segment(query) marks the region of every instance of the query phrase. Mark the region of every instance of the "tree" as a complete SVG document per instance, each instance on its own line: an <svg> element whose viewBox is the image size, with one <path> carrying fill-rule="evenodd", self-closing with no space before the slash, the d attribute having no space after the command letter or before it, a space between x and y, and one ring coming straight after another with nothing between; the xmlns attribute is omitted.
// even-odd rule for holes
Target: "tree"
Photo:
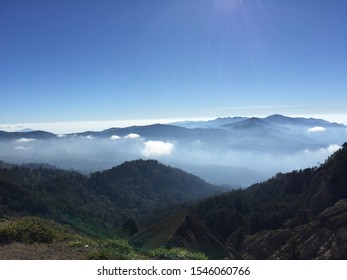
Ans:
<svg viewBox="0 0 347 280"><path fill-rule="evenodd" d="M126 220L122 225L123 230L127 233L128 236L131 236L135 234L139 231L139 229L134 219L132 218L130 218Z"/></svg>

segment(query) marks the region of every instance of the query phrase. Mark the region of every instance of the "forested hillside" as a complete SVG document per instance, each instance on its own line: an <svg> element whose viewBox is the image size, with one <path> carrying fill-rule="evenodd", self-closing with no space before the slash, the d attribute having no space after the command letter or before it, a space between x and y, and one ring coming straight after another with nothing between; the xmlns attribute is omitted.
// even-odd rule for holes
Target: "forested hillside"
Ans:
<svg viewBox="0 0 347 280"><path fill-rule="evenodd" d="M269 180L252 186L243 190L235 190L226 194L208 198L191 208L185 218L177 219L170 218L172 231L167 235L160 227L161 222L147 230L134 236L131 241L134 245L146 247L154 240L162 240L156 246L162 245L169 246L180 246L197 251L202 251L213 258L260 259L303 259L320 258L324 259L347 258L347 143L342 148L330 157L321 166L284 174L278 174ZM157 236L166 237L161 239Z"/></svg>
<svg viewBox="0 0 347 280"><path fill-rule="evenodd" d="M127 162L110 170L94 173L87 177L77 172L45 167L45 165L35 165L13 166L2 164L3 168L0 169L0 216L15 214L24 214L37 215L55 220L61 223L68 223L77 229L97 235L110 235L118 233L124 229L128 231L127 224L132 233L137 226L161 216L177 208L179 204L205 197L221 190L217 187L213 186L194 176L177 169L166 166L152 160L139 160L131 162Z"/></svg>
<svg viewBox="0 0 347 280"><path fill-rule="evenodd" d="M16 240L36 239L22 230L22 221L18 222L21 226L12 226L6 221L23 216L38 216L54 220L62 224L68 224L75 229L97 236L122 237L131 236L129 240L141 259L141 254L148 255L151 250L160 250L156 253L166 256L171 249L181 247L184 252L200 253L204 255L190 255L196 257L220 259L347 259L347 143L342 148L329 157L324 164L316 167L299 170L284 174L280 173L268 180L245 189L234 190L223 194L218 193L222 190L178 169L165 166L154 160L139 160L128 162L111 169L86 176L74 171L66 171L43 165L12 166L1 162L0 175L0 220L4 225L0 231L0 239L6 243ZM118 258L112 245L106 255L99 255L98 258ZM28 231L38 230L42 238L42 226L36 226L30 222L33 226L28 227ZM43 229L44 234L51 231L46 225ZM21 234L14 235L12 227Z"/></svg>

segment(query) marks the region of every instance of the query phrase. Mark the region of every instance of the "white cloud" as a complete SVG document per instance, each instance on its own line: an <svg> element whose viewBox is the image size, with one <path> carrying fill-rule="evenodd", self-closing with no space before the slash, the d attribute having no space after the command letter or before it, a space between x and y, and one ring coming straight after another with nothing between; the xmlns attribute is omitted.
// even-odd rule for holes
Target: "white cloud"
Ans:
<svg viewBox="0 0 347 280"><path fill-rule="evenodd" d="M7 125L0 125L0 130L7 130L11 128L11 126Z"/></svg>
<svg viewBox="0 0 347 280"><path fill-rule="evenodd" d="M320 151L330 155L331 154L332 154L341 148L342 147L336 144L332 144L330 145L326 148L324 148L320 149Z"/></svg>
<svg viewBox="0 0 347 280"><path fill-rule="evenodd" d="M140 138L140 135L133 133L131 133L127 135L124 137L127 139L133 139Z"/></svg>
<svg viewBox="0 0 347 280"><path fill-rule="evenodd" d="M121 138L121 137L117 135L113 135L109 138L112 140L117 140Z"/></svg>
<svg viewBox="0 0 347 280"><path fill-rule="evenodd" d="M58 139L59 138L64 138L68 136L64 134L63 134L57 134Z"/></svg>
<svg viewBox="0 0 347 280"><path fill-rule="evenodd" d="M94 136L90 135L89 135L85 137L86 139L90 140L94 139Z"/></svg>
<svg viewBox="0 0 347 280"><path fill-rule="evenodd" d="M325 148L321 148L316 150L310 150L306 149L302 151L302 152L311 156L314 154L324 155L325 158L327 156L325 155L330 155L334 153L342 147L336 144L331 144Z"/></svg>
<svg viewBox="0 0 347 280"><path fill-rule="evenodd" d="M35 141L35 139L29 138L22 138L15 140L20 143L24 143L31 142Z"/></svg>
<svg viewBox="0 0 347 280"><path fill-rule="evenodd" d="M342 147L336 144L331 144L333 145L330 145L327 149L328 152L332 154L333 153L340 149Z"/></svg>
<svg viewBox="0 0 347 280"><path fill-rule="evenodd" d="M308 129L308 133L310 133L323 132L327 129L325 128L320 126L316 126Z"/></svg>
<svg viewBox="0 0 347 280"><path fill-rule="evenodd" d="M160 141L148 141L143 144L145 145L142 151L141 152L142 155L146 157L155 156L160 156L169 155L172 153L174 146L172 143Z"/></svg>

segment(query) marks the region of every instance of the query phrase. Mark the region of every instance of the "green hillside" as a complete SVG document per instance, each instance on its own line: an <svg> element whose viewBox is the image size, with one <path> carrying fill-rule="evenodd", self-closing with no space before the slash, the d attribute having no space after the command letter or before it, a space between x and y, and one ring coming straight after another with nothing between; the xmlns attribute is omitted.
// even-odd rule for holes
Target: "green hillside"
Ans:
<svg viewBox="0 0 347 280"><path fill-rule="evenodd" d="M143 260L154 259L206 259L206 256L200 253L193 253L181 248L166 249L162 248L154 250L140 251L135 249L128 244L127 240L122 238L104 239L97 238L77 232L67 225L61 225L49 220L36 217L27 217L15 217L0 220L0 259L9 260L23 259L32 260L96 260L100 259L121 260L126 260L139 259Z"/></svg>
<svg viewBox="0 0 347 280"><path fill-rule="evenodd" d="M36 168L25 166L16 166L4 168L0 168L0 217L13 214L28 215L36 215L54 220L58 222L68 224L79 230L98 236L109 236L132 233L147 220L151 221L179 208L179 204L199 199L220 191L218 187L208 184L199 178L177 169L166 166L152 160L145 161L144 160L131 161L106 171L93 173L88 177L77 172L41 167Z"/></svg>
<svg viewBox="0 0 347 280"><path fill-rule="evenodd" d="M158 222L153 228L139 233L131 238L132 245L150 247L153 240L158 240L157 236L163 237L163 231L160 227L161 224L170 223L170 228L176 227L164 241L162 237L160 245L170 247L183 247L193 251L200 251L212 258L257 259L347 259L347 143L342 148L330 157L321 166L284 174L279 174L266 181L242 190L235 190L228 193L208 198L190 208L184 221L170 218Z"/></svg>

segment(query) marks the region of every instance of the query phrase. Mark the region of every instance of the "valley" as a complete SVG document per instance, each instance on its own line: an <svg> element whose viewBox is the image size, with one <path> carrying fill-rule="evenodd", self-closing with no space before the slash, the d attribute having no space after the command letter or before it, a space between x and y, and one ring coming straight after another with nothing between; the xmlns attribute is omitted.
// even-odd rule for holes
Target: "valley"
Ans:
<svg viewBox="0 0 347 280"><path fill-rule="evenodd" d="M133 126L122 128L112 128L101 131L88 131L70 134L58 134L42 131L8 132L0 131L0 159L6 162L17 164L36 162L49 164L64 169L72 169L86 174L111 168L124 162L139 159L156 159L164 164L179 168L198 176L212 184L225 185L232 187L245 187L267 179L279 172L287 172L312 166L322 162L345 142L347 131L347 127L342 124L332 123L321 119L305 118L295 118L278 115L272 115L264 118L252 118L240 117L218 118L214 120L194 122L181 122L169 124L155 124L143 126Z"/></svg>

